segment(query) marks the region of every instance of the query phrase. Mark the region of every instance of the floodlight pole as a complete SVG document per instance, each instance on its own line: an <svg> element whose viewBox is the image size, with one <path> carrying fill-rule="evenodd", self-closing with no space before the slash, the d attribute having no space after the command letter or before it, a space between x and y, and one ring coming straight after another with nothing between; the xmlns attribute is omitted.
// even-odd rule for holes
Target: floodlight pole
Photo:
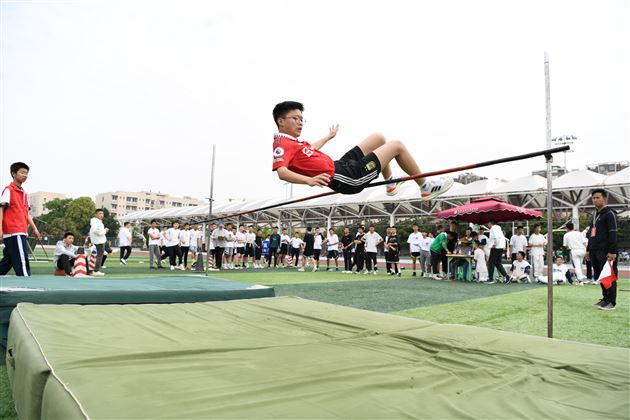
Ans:
<svg viewBox="0 0 630 420"><path fill-rule="evenodd" d="M215 166L216 144L213 144L212 149L211 177L210 184L209 206L208 216L209 220L212 218L213 196L214 174ZM211 235L210 228L210 224L208 224L206 230L206 262L205 266L206 270L206 275L207 277L209 272L210 252L210 240Z"/></svg>
<svg viewBox="0 0 630 420"><path fill-rule="evenodd" d="M549 338L553 338L553 232L552 209L552 166L553 158L552 154L546 155L547 169L547 247L546 249L547 271L547 333ZM547 149L551 148L551 124L550 101L550 86L549 63L548 53L544 52L544 59L545 89L546 118L546 137Z"/></svg>

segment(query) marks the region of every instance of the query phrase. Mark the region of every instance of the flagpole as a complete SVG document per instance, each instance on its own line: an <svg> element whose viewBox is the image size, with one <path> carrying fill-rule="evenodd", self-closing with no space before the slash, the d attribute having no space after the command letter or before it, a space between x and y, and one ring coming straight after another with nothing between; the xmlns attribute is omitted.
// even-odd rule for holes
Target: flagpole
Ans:
<svg viewBox="0 0 630 420"><path fill-rule="evenodd" d="M547 169L547 249L546 247L547 272L547 334L549 338L553 338L553 233L552 210L552 166L553 158L552 154L546 155ZM550 99L550 85L549 62L548 54L545 50L544 57L545 93L546 117L546 139L547 149L551 149L551 122Z"/></svg>

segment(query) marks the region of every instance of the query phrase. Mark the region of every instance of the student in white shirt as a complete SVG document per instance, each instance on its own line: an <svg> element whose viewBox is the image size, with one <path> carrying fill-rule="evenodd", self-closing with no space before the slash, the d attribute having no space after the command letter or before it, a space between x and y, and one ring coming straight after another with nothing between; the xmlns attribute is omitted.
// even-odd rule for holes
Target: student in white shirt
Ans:
<svg viewBox="0 0 630 420"><path fill-rule="evenodd" d="M544 235L541 234L541 228L540 224L535 224L533 230L533 232L529 239L528 244L532 261L533 273L534 278L537 279L543 275L544 267L544 260L545 248L547 244L547 241Z"/></svg>
<svg viewBox="0 0 630 420"><path fill-rule="evenodd" d="M165 239L165 244L169 258L170 269L173 270L176 268L177 259L179 252L178 250L179 246L179 241L180 231L178 222L172 222L171 227L164 233Z"/></svg>
<svg viewBox="0 0 630 420"><path fill-rule="evenodd" d="M321 254L322 247L323 237L321 233L321 229L316 226L314 235L313 254L314 265L313 272L318 271L319 267L319 261Z"/></svg>
<svg viewBox="0 0 630 420"><path fill-rule="evenodd" d="M509 273L509 282L515 281L519 283L524 282L531 283L529 276L531 269L531 265L525 259L525 251L519 251L515 259L512 263Z"/></svg>
<svg viewBox="0 0 630 420"><path fill-rule="evenodd" d="M180 231L180 244L179 263L182 270L191 269L188 265L188 255L190 246L191 232L189 223L184 223L183 230ZM181 263L183 259L183 264Z"/></svg>
<svg viewBox="0 0 630 420"><path fill-rule="evenodd" d="M338 258L339 242L338 235L334 233L334 229L330 228L327 238L321 244L326 244L327 248L327 271L334 271L330 267L330 260L334 258L335 264L335 271L338 271Z"/></svg>
<svg viewBox="0 0 630 420"><path fill-rule="evenodd" d="M122 228L120 228L118 235L118 243L120 251L120 264L125 265L127 264L126 260L128 259L131 253L131 241L132 237L130 229L130 222L125 222Z"/></svg>
<svg viewBox="0 0 630 420"><path fill-rule="evenodd" d="M366 264L367 270L366 274L372 273L373 274L377 274L377 246L383 242L383 238L375 231L374 225L370 225L367 232L364 237L366 243L365 247L366 253Z"/></svg>
<svg viewBox="0 0 630 420"><path fill-rule="evenodd" d="M431 266L430 262L431 258L430 253L430 247L433 240L432 233L423 230L421 231L422 237L419 244L420 250L420 257L419 257L421 273L420 276L423 276L428 273L431 273Z"/></svg>
<svg viewBox="0 0 630 420"><path fill-rule="evenodd" d="M219 223L218 227L212 230L211 235L211 243L214 248L214 264L215 270L220 270L223 266L223 260L227 243L227 238L230 234L224 227L223 223Z"/></svg>
<svg viewBox="0 0 630 420"><path fill-rule="evenodd" d="M225 249L224 253L225 259L225 268L230 269L235 269L234 263L235 245L235 238L233 228L233 223L227 223L226 226L227 233L225 237Z"/></svg>
<svg viewBox="0 0 630 420"><path fill-rule="evenodd" d="M475 241L473 245L473 258L475 262L475 273L477 282L484 282L488 281L488 271L487 269L485 253L478 241Z"/></svg>
<svg viewBox="0 0 630 420"><path fill-rule="evenodd" d="M245 267L244 263L245 257L245 248L247 237L245 230L245 225L240 225L237 232L235 234L235 243L236 247L235 256L235 269L241 269Z"/></svg>
<svg viewBox="0 0 630 420"><path fill-rule="evenodd" d="M90 228L89 235L91 243L96 247L96 261L94 271L92 272L92 276L102 276L105 274L100 271L102 265L105 248L107 240L106 235L108 228L105 228L102 221L104 217L104 209L95 209L95 216L90 221Z"/></svg>
<svg viewBox="0 0 630 420"><path fill-rule="evenodd" d="M518 252L525 252L527 248L528 244L526 236L524 234L524 229L522 226L518 226L516 230L516 234L510 238L510 246L512 262L516 259Z"/></svg>
<svg viewBox="0 0 630 420"><path fill-rule="evenodd" d="M421 251L421 243L423 238L423 234L419 230L418 225L414 223L412 226L412 232L409 236L407 240L410 248L410 252L412 260L412 276L416 276L416 260L420 257ZM424 275L423 274L422 268L422 261L421 263L421 272L420 276Z"/></svg>
<svg viewBox="0 0 630 420"><path fill-rule="evenodd" d="M160 233L160 246L161 258L160 256L161 261L165 260L168 256L168 252L166 246L166 240L165 236L166 232L169 227L167 226L162 226Z"/></svg>
<svg viewBox="0 0 630 420"><path fill-rule="evenodd" d="M200 230L199 224L195 223L190 231L190 249L192 262L192 266L195 266L196 262L198 249L200 249L200 245L202 237L202 233Z"/></svg>
<svg viewBox="0 0 630 420"><path fill-rule="evenodd" d="M294 237L290 239L290 255L293 260L294 266L297 268L300 257L300 252L302 248L304 243L300 236L299 231L294 231ZM304 271L304 267L300 267L300 271Z"/></svg>
<svg viewBox="0 0 630 420"><path fill-rule="evenodd" d="M494 271L496 267L506 283L509 279L508 274L502 264L502 257L505 250L507 241L500 226L494 221L488 221L487 226L490 230L489 240L490 252L490 256L488 261L489 269L489 279L491 283L494 282Z"/></svg>
<svg viewBox="0 0 630 420"><path fill-rule="evenodd" d="M281 231L280 240L280 249L278 254L280 265L286 267L285 261L286 257L289 253L289 246L291 238L287 233L287 229L283 228Z"/></svg>
<svg viewBox="0 0 630 420"><path fill-rule="evenodd" d="M558 285L562 284L566 282L573 283L570 271L564 263L563 257L559 256L556 258L552 268L553 277L553 281ZM539 281L537 282L547 284L548 282L548 276L542 276L536 280ZM583 282L578 282L577 285L583 285Z"/></svg>
<svg viewBox="0 0 630 420"><path fill-rule="evenodd" d="M489 244L489 239L487 235L485 233L481 226L480 226L477 240L479 241L480 247L483 251L485 255L486 261L487 262L489 258L490 254L490 250L491 248Z"/></svg>
<svg viewBox="0 0 630 420"><path fill-rule="evenodd" d="M250 225L246 234L245 252L244 259L244 265L248 267L256 268L255 264L256 246L256 234L254 226Z"/></svg>
<svg viewBox="0 0 630 420"><path fill-rule="evenodd" d="M160 239L161 237L160 232L157 228L157 220L151 220L150 227L147 232L148 237L149 259L149 269L162 269L160 249ZM154 266L154 258L156 262Z"/></svg>
<svg viewBox="0 0 630 420"><path fill-rule="evenodd" d="M589 279L583 274L582 267L583 260L586 253L586 246L585 239L581 232L574 230L574 225L570 222L566 224L567 231L563 238L563 247L570 250L570 260L575 272L578 281L582 282Z"/></svg>

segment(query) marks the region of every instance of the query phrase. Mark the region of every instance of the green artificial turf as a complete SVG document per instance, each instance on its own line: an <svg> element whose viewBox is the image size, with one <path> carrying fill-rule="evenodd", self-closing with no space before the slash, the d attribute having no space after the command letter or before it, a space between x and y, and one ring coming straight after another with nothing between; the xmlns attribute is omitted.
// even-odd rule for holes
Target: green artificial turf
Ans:
<svg viewBox="0 0 630 420"><path fill-rule="evenodd" d="M442 323L472 325L532 335L547 336L547 287L541 287L510 294L505 294L426 307L420 307L401 311L396 314ZM602 311L591 306L601 298L601 286L587 285L582 287L565 285L554 287L553 314L553 338L630 348L630 292L630 280L618 280L617 306L615 311Z"/></svg>

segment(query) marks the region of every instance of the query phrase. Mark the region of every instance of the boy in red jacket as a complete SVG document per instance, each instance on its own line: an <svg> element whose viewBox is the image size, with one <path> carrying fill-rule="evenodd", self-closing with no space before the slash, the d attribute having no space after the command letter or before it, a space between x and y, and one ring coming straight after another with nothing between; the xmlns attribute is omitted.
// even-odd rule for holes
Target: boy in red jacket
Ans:
<svg viewBox="0 0 630 420"><path fill-rule="evenodd" d="M27 242L28 230L28 224L32 227L35 238L40 240L40 234L29 212L28 196L21 186L28 179L29 168L24 162L15 162L10 167L10 171L13 181L2 192L0 199L0 232L5 246L2 260L0 260L0 275L6 275L12 267L17 276L30 276L30 267Z"/></svg>

